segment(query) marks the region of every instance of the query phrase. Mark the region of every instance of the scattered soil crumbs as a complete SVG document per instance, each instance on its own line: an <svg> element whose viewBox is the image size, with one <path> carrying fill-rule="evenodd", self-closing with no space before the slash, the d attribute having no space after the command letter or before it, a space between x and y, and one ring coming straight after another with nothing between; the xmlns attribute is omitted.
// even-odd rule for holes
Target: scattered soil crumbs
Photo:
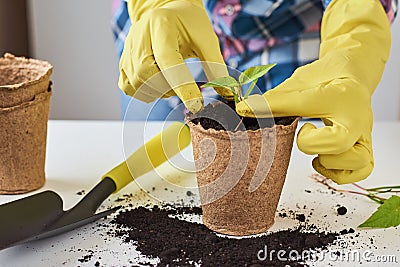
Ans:
<svg viewBox="0 0 400 267"><path fill-rule="evenodd" d="M78 259L78 261L83 263L85 262L89 262L92 258L94 254L94 251L93 250L89 250L88 252L89 253L83 256L81 257L83 258Z"/></svg>
<svg viewBox="0 0 400 267"><path fill-rule="evenodd" d="M82 191L79 191L75 194L80 195L84 195L85 194L85 190L80 190Z"/></svg>
<svg viewBox="0 0 400 267"><path fill-rule="evenodd" d="M341 206L337 208L337 211L338 215L345 215L347 212L347 208L343 206Z"/></svg>
<svg viewBox="0 0 400 267"><path fill-rule="evenodd" d="M158 266L193 266L200 264L204 266L285 266L304 266L300 259L290 259L288 255L290 251L295 250L301 254L303 251L318 250L324 249L335 241L340 233L321 232L314 226L300 226L296 229L284 230L265 235L240 239L227 237L216 234L201 224L178 219L176 215L189 214L201 215L201 208L186 207L164 208L155 206L150 209L143 207L123 211L118 214L112 222L117 225L114 235L123 239L123 241L137 246L137 250L148 257L161 259ZM289 261L280 261L276 254L280 250L284 250ZM276 253L269 257L272 250ZM266 248L268 255L264 256Z"/></svg>
<svg viewBox="0 0 400 267"><path fill-rule="evenodd" d="M296 219L300 221L301 222L305 222L306 219L304 214L298 214L297 216L296 214Z"/></svg>

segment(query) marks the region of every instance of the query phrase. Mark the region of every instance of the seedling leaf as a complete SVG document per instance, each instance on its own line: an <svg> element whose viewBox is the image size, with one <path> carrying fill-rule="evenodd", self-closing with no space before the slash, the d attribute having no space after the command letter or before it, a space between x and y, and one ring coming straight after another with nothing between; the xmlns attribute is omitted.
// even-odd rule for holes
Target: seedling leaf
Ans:
<svg viewBox="0 0 400 267"><path fill-rule="evenodd" d="M223 87L230 88L239 86L239 84L234 78L230 76L225 76L227 77L221 77L207 83L201 86L201 88L210 87Z"/></svg>
<svg viewBox="0 0 400 267"><path fill-rule="evenodd" d="M272 68L277 64L275 62L274 64L270 64L258 66L254 66L247 69L239 75L239 83L242 85L246 84L255 80L263 76L264 75Z"/></svg>
<svg viewBox="0 0 400 267"><path fill-rule="evenodd" d="M372 214L366 221L362 223L359 227L382 228L395 227L400 225L400 197L396 195L392 195L389 199L385 200L378 208L377 211Z"/></svg>

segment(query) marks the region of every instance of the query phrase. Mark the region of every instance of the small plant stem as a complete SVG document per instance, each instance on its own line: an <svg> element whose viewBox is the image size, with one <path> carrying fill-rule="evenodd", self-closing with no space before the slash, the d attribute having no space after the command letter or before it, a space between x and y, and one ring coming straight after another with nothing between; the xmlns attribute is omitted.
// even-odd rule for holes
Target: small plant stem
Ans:
<svg viewBox="0 0 400 267"><path fill-rule="evenodd" d="M376 195L377 193L366 193L350 190L341 190L334 187L329 184L327 178L319 174L313 174L311 177L317 182L322 184L327 187L327 188L336 192L347 193L355 194L365 196L378 203L381 204L387 199ZM358 188L368 192L368 189L362 187L353 183ZM378 192L378 193L382 193L383 192Z"/></svg>
<svg viewBox="0 0 400 267"><path fill-rule="evenodd" d="M241 87L238 87L236 88L239 101L243 101L242 90L241 92Z"/></svg>
<svg viewBox="0 0 400 267"><path fill-rule="evenodd" d="M353 183L351 184L358 188L365 191L369 191L367 189L361 186L356 183Z"/></svg>
<svg viewBox="0 0 400 267"><path fill-rule="evenodd" d="M239 126L243 123L243 117L242 117L239 122L237 126L235 127L234 132L238 130Z"/></svg>
<svg viewBox="0 0 400 267"><path fill-rule="evenodd" d="M236 95L236 91L234 89L230 90L232 91L234 98L235 103L239 103L240 101L237 94Z"/></svg>
<svg viewBox="0 0 400 267"><path fill-rule="evenodd" d="M400 186L386 186L371 188L367 188L363 187L356 183L353 183L351 184L358 188L364 191L371 192L381 193L396 192L400 192L400 190L392 190L395 189L400 189Z"/></svg>
<svg viewBox="0 0 400 267"><path fill-rule="evenodd" d="M373 194L368 194L367 197L376 202L379 204L383 204L383 202L387 199L379 197Z"/></svg>
<svg viewBox="0 0 400 267"><path fill-rule="evenodd" d="M378 187L366 189L368 191L385 192L400 192L400 190L392 190L395 189L400 189L400 186L381 186L383 187Z"/></svg>
<svg viewBox="0 0 400 267"><path fill-rule="evenodd" d="M250 86L248 90L243 98L246 99L247 99L250 94L252 91L258 80L259 79L255 79Z"/></svg>

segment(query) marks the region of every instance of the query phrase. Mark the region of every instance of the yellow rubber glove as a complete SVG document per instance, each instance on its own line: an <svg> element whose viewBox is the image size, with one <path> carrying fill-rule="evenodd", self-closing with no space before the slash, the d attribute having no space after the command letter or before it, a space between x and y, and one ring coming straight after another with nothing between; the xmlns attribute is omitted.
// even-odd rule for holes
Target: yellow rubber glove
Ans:
<svg viewBox="0 0 400 267"><path fill-rule="evenodd" d="M189 110L195 113L203 108L203 100L200 91L184 62L185 58L198 58L202 61L202 66L207 77L210 80L228 75L227 69L222 57L218 41L203 5L202 0L135 0L128 2L128 8L132 24L131 28L126 38L120 62L120 75L118 85L125 93L145 102L151 102L161 97L178 96ZM219 88L215 90L224 98L232 98L231 90L224 88Z"/></svg>
<svg viewBox="0 0 400 267"><path fill-rule="evenodd" d="M263 117L274 116L290 116L294 115L322 119L326 127L318 128L307 122L300 130L297 137L297 143L300 150L307 154L319 154L312 162L315 170L339 184L355 182L366 178L371 172L374 165L371 135L373 120L371 105L371 96L380 81L390 51L391 41L390 25L379 0L334 0L328 7L323 16L321 28L321 42L319 59L296 70L293 75L281 84L263 95L254 95L237 105L237 112L244 116L255 117Z"/></svg>

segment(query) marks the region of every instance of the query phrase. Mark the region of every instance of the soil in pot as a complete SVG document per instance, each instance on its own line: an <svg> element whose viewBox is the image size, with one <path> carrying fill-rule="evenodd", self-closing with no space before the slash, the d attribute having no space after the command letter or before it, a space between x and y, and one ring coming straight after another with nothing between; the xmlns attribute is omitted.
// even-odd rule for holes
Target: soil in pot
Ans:
<svg viewBox="0 0 400 267"><path fill-rule="evenodd" d="M200 124L205 130L209 129L213 129L217 131L228 131L233 132L249 130L257 130L261 128L270 128L277 125L289 126L295 121L297 117L286 117L264 118L255 118L243 117L239 115L235 112L235 104L232 100L228 102L219 102L215 105L211 104L207 105L203 110L195 115L190 113L187 117L192 123L196 124Z"/></svg>
<svg viewBox="0 0 400 267"><path fill-rule="evenodd" d="M277 206L286 175L292 149L295 130L297 126L298 118L294 117L287 118L263 119L242 118L237 115L233 108L234 104L226 104L222 102L216 102L207 106L200 112L195 115L189 114L186 119L191 131L192 142L196 171L197 182L199 187L203 216L203 223L212 230L223 234L240 236L261 233L273 225Z"/></svg>

